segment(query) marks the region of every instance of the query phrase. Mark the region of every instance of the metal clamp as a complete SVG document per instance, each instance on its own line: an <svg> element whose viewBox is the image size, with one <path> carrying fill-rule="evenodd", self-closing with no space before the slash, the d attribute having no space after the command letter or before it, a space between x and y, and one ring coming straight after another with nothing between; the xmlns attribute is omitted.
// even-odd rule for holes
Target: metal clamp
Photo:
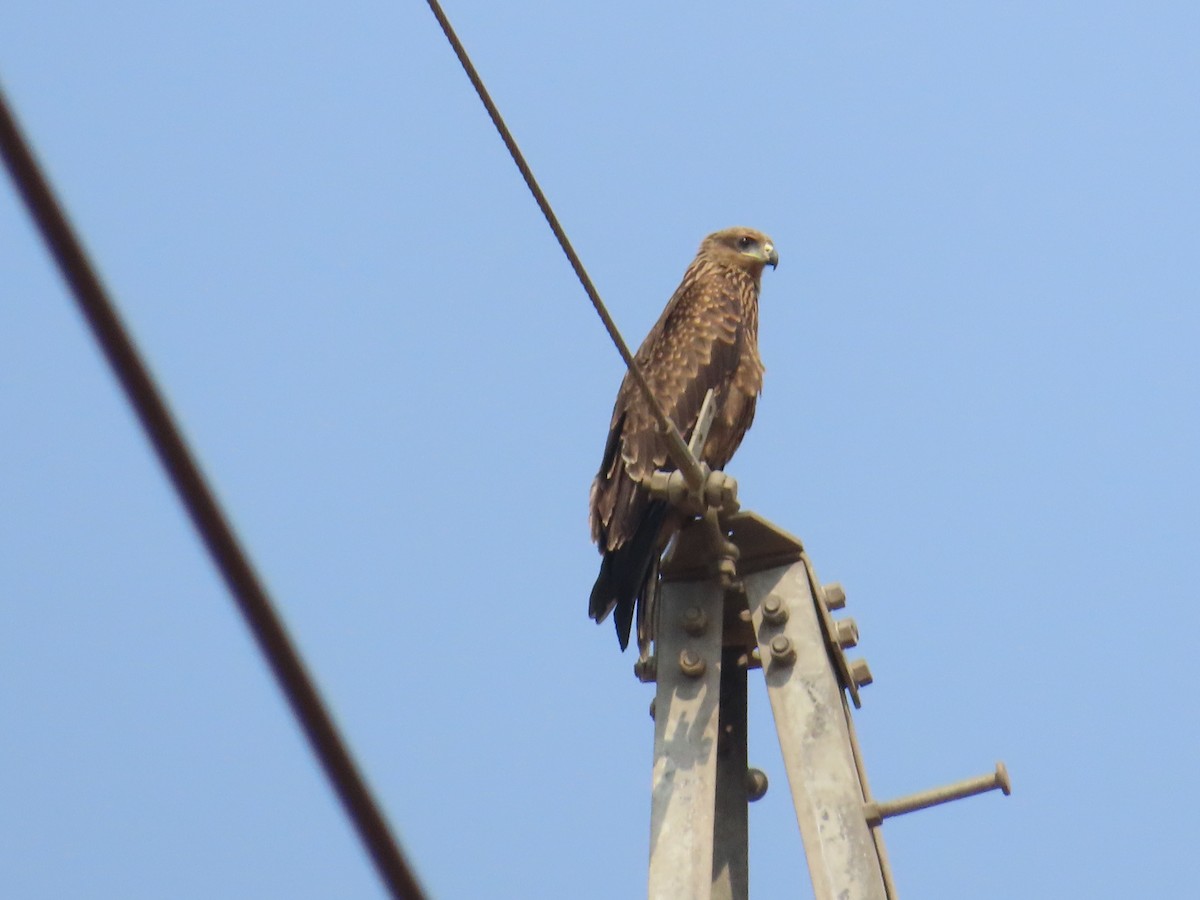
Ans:
<svg viewBox="0 0 1200 900"><path fill-rule="evenodd" d="M658 499L664 499L674 506L691 515L702 515L706 509L711 508L732 512L738 508L736 479L721 471L713 471L706 464L701 463L704 479L699 491L692 491L680 470L655 470L645 483L651 495Z"/></svg>

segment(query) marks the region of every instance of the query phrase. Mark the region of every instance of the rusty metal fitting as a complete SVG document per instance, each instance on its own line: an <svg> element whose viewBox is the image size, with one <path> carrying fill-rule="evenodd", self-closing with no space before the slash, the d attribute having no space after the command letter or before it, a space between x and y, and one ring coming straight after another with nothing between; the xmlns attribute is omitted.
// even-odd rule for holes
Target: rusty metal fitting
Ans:
<svg viewBox="0 0 1200 900"><path fill-rule="evenodd" d="M705 672L707 667L705 659L690 648L685 648L680 652L679 659L679 664L681 672L685 675L692 678L700 678Z"/></svg>
<svg viewBox="0 0 1200 900"><path fill-rule="evenodd" d="M766 794L769 784L768 779L765 773L759 769L755 768L749 768L747 772L747 798L748 802L755 802L761 799Z"/></svg>
<svg viewBox="0 0 1200 900"><path fill-rule="evenodd" d="M790 638L785 635L777 635L771 639L769 647L773 661L781 665L790 666L796 661L796 650Z"/></svg>
<svg viewBox="0 0 1200 900"><path fill-rule="evenodd" d="M859 658L848 662L848 669L850 677L854 683L855 687L860 688L873 683L873 679L866 660L862 658Z"/></svg>
<svg viewBox="0 0 1200 900"><path fill-rule="evenodd" d="M841 584L837 582L832 582L823 586L822 591L825 607L831 611L839 610L845 607L846 603L846 594Z"/></svg>
<svg viewBox="0 0 1200 900"><path fill-rule="evenodd" d="M682 627L691 636L700 636L705 632L708 626L708 617L704 610L698 607L688 607L684 613L682 619Z"/></svg>
<svg viewBox="0 0 1200 900"><path fill-rule="evenodd" d="M786 623L788 619L789 612L781 597L775 594L770 594L762 602L762 609L763 619L768 623L774 625L782 625Z"/></svg>
<svg viewBox="0 0 1200 900"><path fill-rule="evenodd" d="M858 643L859 633L855 620L852 618L847 618L835 622L835 639L837 643L841 648L846 649L855 647Z"/></svg>

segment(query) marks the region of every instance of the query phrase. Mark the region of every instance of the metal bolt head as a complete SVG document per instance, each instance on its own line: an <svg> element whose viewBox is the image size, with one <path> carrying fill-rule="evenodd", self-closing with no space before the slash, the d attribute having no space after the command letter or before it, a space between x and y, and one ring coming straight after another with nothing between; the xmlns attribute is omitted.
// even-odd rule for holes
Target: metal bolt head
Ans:
<svg viewBox="0 0 1200 900"><path fill-rule="evenodd" d="M742 654L738 657L737 664L740 667L748 670L753 669L757 669L762 667L760 648L755 647L748 653Z"/></svg>
<svg viewBox="0 0 1200 900"><path fill-rule="evenodd" d="M685 648L680 652L679 661L680 670L685 675L692 678L698 678L704 674L707 668L705 659L694 651L689 648Z"/></svg>
<svg viewBox="0 0 1200 900"><path fill-rule="evenodd" d="M706 613L703 609L694 606L688 608L684 613L682 623L684 629L689 635L696 636L702 635L708 627L708 618Z"/></svg>
<svg viewBox="0 0 1200 900"><path fill-rule="evenodd" d="M636 661L633 667L635 675L642 683L651 683L656 681L657 675L657 659L654 655L647 658Z"/></svg>
<svg viewBox="0 0 1200 900"><path fill-rule="evenodd" d="M763 797L767 791L769 786L768 779L764 772L756 768L749 768L747 772L747 798L748 802L755 802Z"/></svg>
<svg viewBox="0 0 1200 900"><path fill-rule="evenodd" d="M790 666L796 661L796 650L791 640L785 635L776 635L770 642L770 650L773 661L781 665Z"/></svg>
<svg viewBox="0 0 1200 900"><path fill-rule="evenodd" d="M836 633L835 637L838 645L844 649L851 648L857 645L859 636L857 625L853 618L847 618L835 622Z"/></svg>
<svg viewBox="0 0 1200 900"><path fill-rule="evenodd" d="M651 719L654 720L656 719L656 698L652 698L649 705L649 714Z"/></svg>
<svg viewBox="0 0 1200 900"><path fill-rule="evenodd" d="M863 687L872 683L873 679L867 663L865 659L860 658L848 662L849 674L856 687Z"/></svg>
<svg viewBox="0 0 1200 900"><path fill-rule="evenodd" d="M823 592L825 604L830 611L843 609L846 602L846 595L844 590L840 583L832 582L823 586Z"/></svg>
<svg viewBox="0 0 1200 900"><path fill-rule="evenodd" d="M765 598L762 603L762 609L763 619L770 624L775 625L783 625L788 619L788 610L781 597L773 594Z"/></svg>

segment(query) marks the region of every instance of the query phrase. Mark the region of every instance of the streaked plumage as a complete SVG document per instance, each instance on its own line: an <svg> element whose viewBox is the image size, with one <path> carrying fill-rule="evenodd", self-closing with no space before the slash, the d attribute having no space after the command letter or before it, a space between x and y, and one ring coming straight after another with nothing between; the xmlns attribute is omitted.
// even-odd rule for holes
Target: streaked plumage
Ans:
<svg viewBox="0 0 1200 900"><path fill-rule="evenodd" d="M636 359L656 397L687 441L708 389L713 390L717 413L700 458L715 470L726 466L753 420L764 371L757 348L758 297L763 267L779 262L772 241L753 229L732 228L707 236L659 319L638 349ZM590 491L591 534L604 558L590 598L589 615L600 623L614 608L617 636L623 650L627 645L636 602L644 596L655 575L655 563L672 534L682 525L680 518L665 502L652 499L640 483L657 469L673 469L649 406L637 385L627 373L617 397L603 459Z"/></svg>

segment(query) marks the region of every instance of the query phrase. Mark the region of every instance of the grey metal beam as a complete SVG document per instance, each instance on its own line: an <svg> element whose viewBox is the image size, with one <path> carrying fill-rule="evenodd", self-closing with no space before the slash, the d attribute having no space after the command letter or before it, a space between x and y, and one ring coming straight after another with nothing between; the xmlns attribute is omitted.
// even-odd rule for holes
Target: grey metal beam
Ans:
<svg viewBox="0 0 1200 900"><path fill-rule="evenodd" d="M722 592L711 580L663 583L658 603L656 633L657 685L655 704L655 750L653 772L649 882L650 900L706 900L711 897L721 674Z"/></svg>
<svg viewBox="0 0 1200 900"><path fill-rule="evenodd" d="M744 580L748 602L762 658L763 668L816 900L887 900L879 860L864 812L864 794L853 756L840 686L831 665L804 563L796 562L747 575Z"/></svg>

